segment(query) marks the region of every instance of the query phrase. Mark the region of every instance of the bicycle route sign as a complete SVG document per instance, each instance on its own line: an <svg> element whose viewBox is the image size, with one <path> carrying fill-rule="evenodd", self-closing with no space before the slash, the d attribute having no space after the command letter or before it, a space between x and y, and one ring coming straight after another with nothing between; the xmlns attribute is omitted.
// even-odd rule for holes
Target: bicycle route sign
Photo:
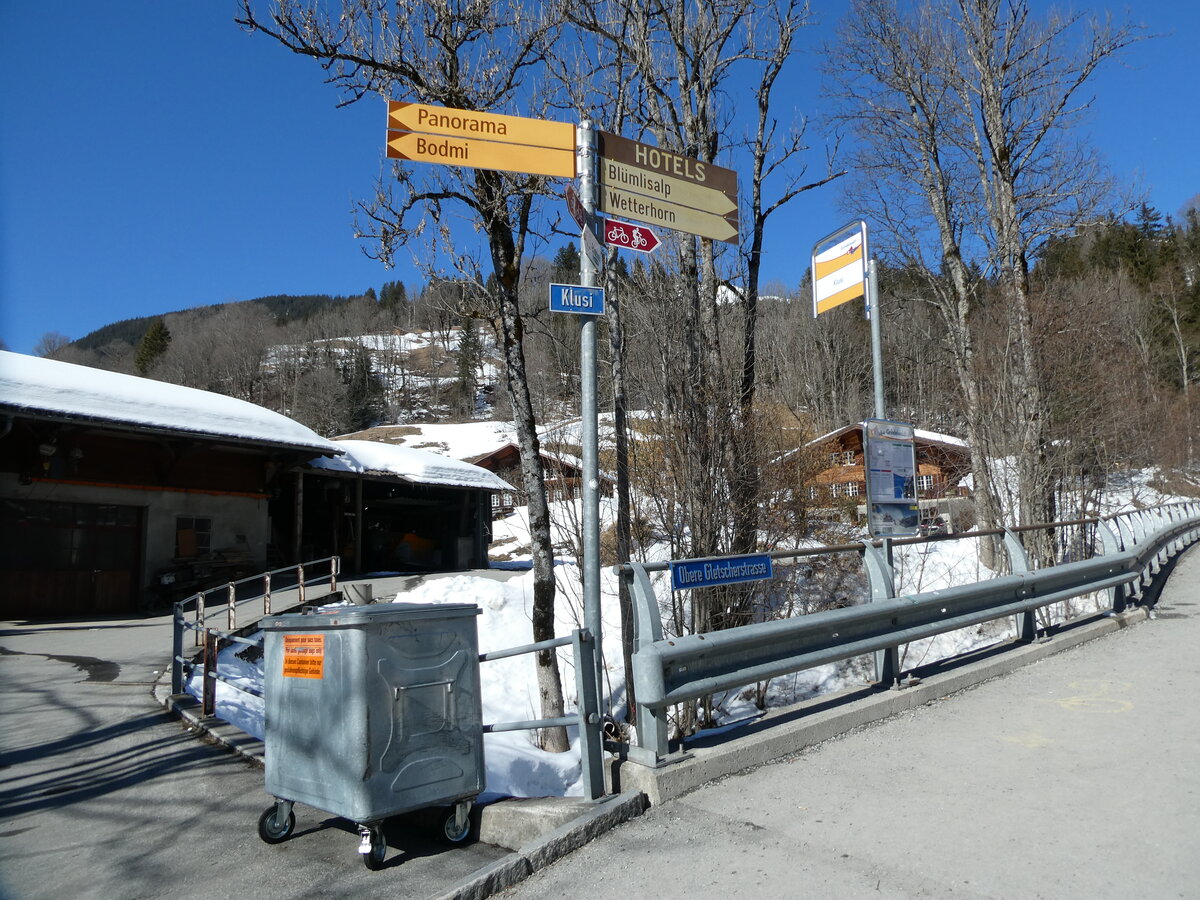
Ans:
<svg viewBox="0 0 1200 900"><path fill-rule="evenodd" d="M605 218L603 222L603 232L604 240L607 245L649 254L659 246L660 240L653 230L647 227Z"/></svg>

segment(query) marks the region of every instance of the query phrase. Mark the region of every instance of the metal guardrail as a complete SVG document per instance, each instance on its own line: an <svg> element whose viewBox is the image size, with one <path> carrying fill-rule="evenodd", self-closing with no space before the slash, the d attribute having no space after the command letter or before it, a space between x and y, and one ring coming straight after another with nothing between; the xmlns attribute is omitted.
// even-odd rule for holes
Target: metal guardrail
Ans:
<svg viewBox="0 0 1200 900"><path fill-rule="evenodd" d="M617 574L629 580L634 603L636 630L633 673L637 705L638 746L629 748L629 760L654 767L670 760L667 713L671 705L813 667L875 652L878 680L887 685L899 679L898 645L1009 615L1019 615L1018 638L1027 641L1034 637L1034 611L1042 606L1096 591L1110 590L1113 611L1122 611L1130 600L1139 600L1153 577L1171 557L1200 538L1200 504L1192 502L1109 517L943 536L933 541L1002 535L1008 552L1011 574L963 586L895 597L893 568L875 541L769 554L774 559L793 559L831 553L858 552L864 557L872 603L759 623L713 632L664 638L660 612L649 572L667 570L672 562L618 565ZM1034 570L1016 533L1069 526L1093 527L1103 552L1090 558ZM894 545L925 543L926 539L894 540Z"/></svg>

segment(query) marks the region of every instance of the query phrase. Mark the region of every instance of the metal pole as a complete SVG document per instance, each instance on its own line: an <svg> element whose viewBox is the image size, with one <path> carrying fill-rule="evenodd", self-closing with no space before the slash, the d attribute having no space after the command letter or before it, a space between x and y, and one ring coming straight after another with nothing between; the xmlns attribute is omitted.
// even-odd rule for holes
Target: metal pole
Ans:
<svg viewBox="0 0 1200 900"><path fill-rule="evenodd" d="M597 316L580 316L581 372L582 461L584 481L582 495L584 624L594 637L597 708L602 709L603 678L602 625L600 606L600 537L599 514L597 359ZM595 133L589 121L582 121L578 130L578 169L580 177L580 199L587 217L584 228L591 228L596 205L596 146ZM588 287L596 286L598 274L585 249L581 233L581 284Z"/></svg>
<svg viewBox="0 0 1200 900"><path fill-rule="evenodd" d="M881 326L881 316L879 308L876 260L872 256L867 263L867 305L871 326L872 359L874 392L874 411L876 419L886 419L883 373ZM899 678L899 661L898 646L875 652L876 680L894 682ZM894 573L894 558L892 541L886 537L882 541L884 555L889 571ZM864 467L869 464L864 456ZM866 501L870 505L870 496Z"/></svg>
<svg viewBox="0 0 1200 900"><path fill-rule="evenodd" d="M875 418L886 419L884 394L881 331L877 282L877 267L875 258L871 258L868 263L867 292L868 312L871 324L872 355L874 388L874 402Z"/></svg>

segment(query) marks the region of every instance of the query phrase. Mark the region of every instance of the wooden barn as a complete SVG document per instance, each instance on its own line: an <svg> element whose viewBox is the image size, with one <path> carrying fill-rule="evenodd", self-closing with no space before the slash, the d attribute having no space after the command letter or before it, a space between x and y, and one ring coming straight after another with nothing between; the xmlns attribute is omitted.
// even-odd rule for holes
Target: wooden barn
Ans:
<svg viewBox="0 0 1200 900"><path fill-rule="evenodd" d="M282 565L344 553L347 570L400 569L401 557L372 552L371 540L389 545L408 533L427 541L407 559L410 569L453 569L485 565L492 492L510 488L490 473L441 457L376 460L368 448L349 449L280 414L234 398L137 377L0 351L0 618L126 614L145 608L169 579L206 588Z"/></svg>

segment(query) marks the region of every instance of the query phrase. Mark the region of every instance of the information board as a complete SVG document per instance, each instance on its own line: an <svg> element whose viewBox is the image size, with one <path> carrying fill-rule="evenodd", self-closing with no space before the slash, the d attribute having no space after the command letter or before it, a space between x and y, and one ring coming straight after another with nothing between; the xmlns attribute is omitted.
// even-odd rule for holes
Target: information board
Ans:
<svg viewBox="0 0 1200 900"><path fill-rule="evenodd" d="M864 467L866 476L868 527L870 534L877 537L914 535L918 533L919 521L919 507L916 489L917 469L915 457L914 428L909 424L871 418L864 423Z"/></svg>

